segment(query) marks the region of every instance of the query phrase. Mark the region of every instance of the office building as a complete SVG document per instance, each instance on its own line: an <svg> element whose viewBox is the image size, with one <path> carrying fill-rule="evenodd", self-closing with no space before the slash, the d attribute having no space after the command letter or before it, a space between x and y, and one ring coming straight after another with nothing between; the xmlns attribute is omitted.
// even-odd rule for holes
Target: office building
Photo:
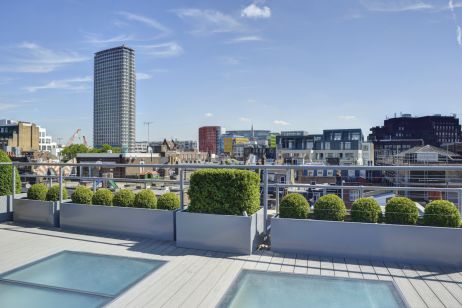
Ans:
<svg viewBox="0 0 462 308"><path fill-rule="evenodd" d="M220 147L223 129L219 126L205 126L199 128L199 151L208 153L213 154L219 154L221 146Z"/></svg>
<svg viewBox="0 0 462 308"><path fill-rule="evenodd" d="M33 123L19 121L9 120L0 120L0 148L5 151L11 153L12 155L19 156L23 152L30 152L39 150L39 126Z"/></svg>
<svg viewBox="0 0 462 308"><path fill-rule="evenodd" d="M121 46L101 51L96 53L94 59L94 130L93 134L94 142L94 147L100 147L104 144L108 144L114 147L120 147L123 152L135 151L136 101L135 100L136 85L135 66L135 54L134 50L125 46Z"/></svg>
<svg viewBox="0 0 462 308"><path fill-rule="evenodd" d="M417 146L432 145L430 146L439 147L444 144L462 142L461 126L458 119L455 115L449 116L436 115L419 117L414 117L410 114L404 114L400 116L384 120L384 125L371 128L371 132L368 137L369 141L374 143L376 164L390 164L393 156Z"/></svg>

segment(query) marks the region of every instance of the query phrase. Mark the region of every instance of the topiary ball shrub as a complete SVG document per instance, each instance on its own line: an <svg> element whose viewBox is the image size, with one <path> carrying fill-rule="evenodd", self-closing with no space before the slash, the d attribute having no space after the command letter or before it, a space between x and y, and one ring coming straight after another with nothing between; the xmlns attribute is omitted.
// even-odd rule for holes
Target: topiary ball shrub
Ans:
<svg viewBox="0 0 462 308"><path fill-rule="evenodd" d="M157 207L158 209L171 210L175 210L180 208L180 200L179 196L174 193L170 192L164 194L159 197L157 203Z"/></svg>
<svg viewBox="0 0 462 308"><path fill-rule="evenodd" d="M0 196L8 195L12 195L12 175L13 169L12 165L0 165ZM16 193L21 193L21 182L18 170L16 168L16 174L15 172L16 178L15 177L16 182L15 184L16 189ZM5 152L0 150L0 162L11 162L10 158Z"/></svg>
<svg viewBox="0 0 462 308"><path fill-rule="evenodd" d="M78 204L83 204L90 205L92 202L93 195L93 191L89 188L84 186L78 186L75 190L73 194L71 196L72 202Z"/></svg>
<svg viewBox="0 0 462 308"><path fill-rule="evenodd" d="M146 190L142 190L136 194L134 201L134 206L140 208L150 208L154 209L157 208L157 200L156 196L153 191L145 189Z"/></svg>
<svg viewBox="0 0 462 308"><path fill-rule="evenodd" d="M188 211L192 212L231 215L241 215L245 212L249 215L256 213L260 208L260 179L258 174L252 171L229 169L203 169L194 172L190 178L190 185L188 193L190 200Z"/></svg>
<svg viewBox="0 0 462 308"><path fill-rule="evenodd" d="M59 193L60 189L59 185L55 184L57 185L53 185L48 191L46 195L46 201L59 201ZM63 200L68 199L68 194L67 189L63 187L62 194L62 198Z"/></svg>
<svg viewBox="0 0 462 308"><path fill-rule="evenodd" d="M351 217L352 221L356 222L377 223L382 215L382 211L378 202L373 198L359 198L352 204L351 213Z"/></svg>
<svg viewBox="0 0 462 308"><path fill-rule="evenodd" d="M279 216L282 218L288 218L303 219L308 217L310 207L308 202L302 194L293 193L285 196L281 201L279 208Z"/></svg>
<svg viewBox="0 0 462 308"><path fill-rule="evenodd" d="M415 204L411 199L404 197L395 197L390 199L387 203L385 210L385 219L386 223L395 224L413 225L417 223L418 217L418 210Z"/></svg>
<svg viewBox="0 0 462 308"><path fill-rule="evenodd" d="M331 194L320 197L314 205L314 215L316 219L320 220L343 221L346 214L346 208L343 200L336 195Z"/></svg>
<svg viewBox="0 0 462 308"><path fill-rule="evenodd" d="M36 183L31 186L27 192L27 199L36 200L45 201L47 196L48 188L45 184L41 183Z"/></svg>
<svg viewBox="0 0 462 308"><path fill-rule="evenodd" d="M97 205L102 205L111 206L113 201L113 194L110 190L105 188L100 188L102 189L98 189L94 194L92 198L92 204Z"/></svg>
<svg viewBox="0 0 462 308"><path fill-rule="evenodd" d="M114 206L125 207L133 207L135 199L135 194L130 190L126 189L122 189L120 190L114 194L113 203Z"/></svg>
<svg viewBox="0 0 462 308"><path fill-rule="evenodd" d="M448 227L452 227L457 228L461 226L461 217L459 212L455 204L449 201L445 200L435 200L426 205L425 209L424 218L424 224L431 226Z"/></svg>

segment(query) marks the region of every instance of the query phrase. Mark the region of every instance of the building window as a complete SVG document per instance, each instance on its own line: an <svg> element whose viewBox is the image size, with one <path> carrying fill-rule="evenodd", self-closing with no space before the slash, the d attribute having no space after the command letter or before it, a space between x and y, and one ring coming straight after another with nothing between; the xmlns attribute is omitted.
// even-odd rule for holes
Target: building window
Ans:
<svg viewBox="0 0 462 308"><path fill-rule="evenodd" d="M324 145L324 149L326 150L330 150L330 142L325 142Z"/></svg>
<svg viewBox="0 0 462 308"><path fill-rule="evenodd" d="M342 133L338 132L339 133L335 133L334 136L334 140L336 141L340 141L342 138Z"/></svg>
<svg viewBox="0 0 462 308"><path fill-rule="evenodd" d="M351 148L351 142L345 142L344 145L344 149L346 150L350 150Z"/></svg>

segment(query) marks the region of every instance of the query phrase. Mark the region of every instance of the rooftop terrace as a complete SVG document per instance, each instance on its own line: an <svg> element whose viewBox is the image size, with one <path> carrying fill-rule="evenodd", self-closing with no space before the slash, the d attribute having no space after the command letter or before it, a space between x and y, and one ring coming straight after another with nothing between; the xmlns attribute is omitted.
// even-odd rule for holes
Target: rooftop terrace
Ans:
<svg viewBox="0 0 462 308"><path fill-rule="evenodd" d="M46 229L33 226L5 223L0 225L0 272L4 272L64 250L70 250L168 261L165 265L150 275L108 305L111 307L213 307L217 305L241 269L246 269L314 275L344 277L379 280L393 280L411 307L462 307L462 268L429 266L342 258L335 258L328 256L313 256L294 254L279 254L264 250L257 251L254 255L239 256L217 252L179 248L174 243L138 238L118 238L103 234L82 234L63 232L57 229Z"/></svg>

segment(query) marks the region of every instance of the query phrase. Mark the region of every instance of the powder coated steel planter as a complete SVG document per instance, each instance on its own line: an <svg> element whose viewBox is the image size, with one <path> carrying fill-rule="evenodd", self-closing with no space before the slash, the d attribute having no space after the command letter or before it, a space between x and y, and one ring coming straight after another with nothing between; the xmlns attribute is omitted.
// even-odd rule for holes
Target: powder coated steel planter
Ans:
<svg viewBox="0 0 462 308"><path fill-rule="evenodd" d="M285 253L301 253L311 255L320 255L338 257L349 257L373 260L384 260L422 264L462 266L462 228L449 228L422 226L414 226L400 225L326 221L302 219L272 218L271 223L271 251Z"/></svg>
<svg viewBox="0 0 462 308"><path fill-rule="evenodd" d="M64 230L80 230L94 232L101 232L129 236L139 236L161 240L174 241L175 223L175 211L152 209L124 207L93 205L86 205L71 203L62 203L60 214L61 228Z"/></svg>
<svg viewBox="0 0 462 308"><path fill-rule="evenodd" d="M0 196L0 222L10 221L13 219L12 202L12 197L13 196L10 195L6 196Z"/></svg>
<svg viewBox="0 0 462 308"><path fill-rule="evenodd" d="M264 220L263 209L250 216L240 216L194 213L183 211L177 212L177 222L176 226L177 242L177 247L200 249L233 253L240 254L251 254L257 247L261 243L264 231Z"/></svg>
<svg viewBox="0 0 462 308"><path fill-rule="evenodd" d="M59 227L59 206L58 202L48 201L44 201L24 199L13 199L13 220L16 222L23 222L47 226L48 227Z"/></svg>

